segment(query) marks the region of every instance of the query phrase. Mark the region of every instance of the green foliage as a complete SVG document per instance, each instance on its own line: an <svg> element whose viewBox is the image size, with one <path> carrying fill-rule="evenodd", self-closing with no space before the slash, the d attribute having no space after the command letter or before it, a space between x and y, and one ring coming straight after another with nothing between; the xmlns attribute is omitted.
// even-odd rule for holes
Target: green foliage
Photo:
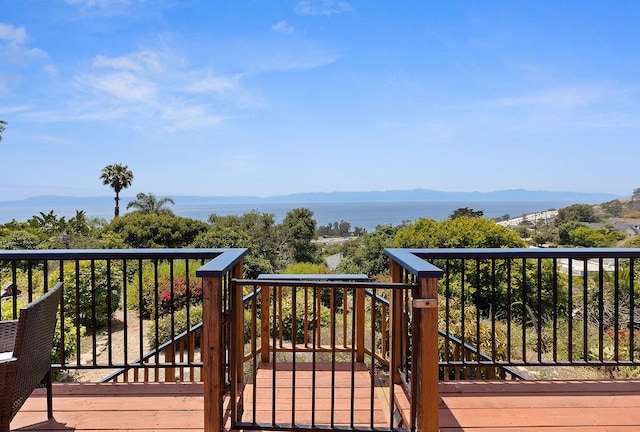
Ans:
<svg viewBox="0 0 640 432"><path fill-rule="evenodd" d="M84 326L76 327L72 318L65 316L64 323L64 333L65 361L67 360L75 354L77 343L77 336L81 337L85 335L86 329ZM61 358L62 346L62 341L60 327L60 320L58 316L52 347L52 361L59 363L64 359Z"/></svg>
<svg viewBox="0 0 640 432"><path fill-rule="evenodd" d="M451 219L453 219L461 217L465 217L482 218L484 215L484 211L480 210L477 211L472 209L468 207L465 207L461 208L455 209L449 217Z"/></svg>
<svg viewBox="0 0 640 432"><path fill-rule="evenodd" d="M92 333L106 325L120 305L119 304L123 281L122 269L113 263L109 269L105 261L95 261L94 263L80 260L77 271L74 262L64 265L64 306L65 316L77 321L80 325L85 327ZM79 282L76 288L76 278Z"/></svg>
<svg viewBox="0 0 640 432"><path fill-rule="evenodd" d="M635 248L639 248L640 246L640 235L637 235L632 237L625 241L624 246L624 247Z"/></svg>
<svg viewBox="0 0 640 432"><path fill-rule="evenodd" d="M297 275L304 274L310 275L313 274L330 274L331 272L324 264L302 263L293 263L286 268L282 273L285 274L293 274ZM327 307L331 307L331 289L319 289L321 304ZM338 289L334 291L335 302L339 305L342 304L343 298L343 289Z"/></svg>
<svg viewBox="0 0 640 432"><path fill-rule="evenodd" d="M164 214L150 214L132 213L120 218L115 219L104 229L119 235L127 246L133 248L179 248L192 243L196 237L207 229L207 224L198 220Z"/></svg>
<svg viewBox="0 0 640 432"><path fill-rule="evenodd" d="M307 316L307 331L310 336L312 331L317 325L326 326L331 322L331 315L329 307L322 307L317 312L315 320L312 313L313 307L313 303L311 290L309 290L308 301L308 311L305 310L305 297L303 291L299 289L295 291L295 339L296 343L304 343L305 324L304 326L305 313ZM280 288L282 291L282 309L278 311L281 313L282 321L282 330L284 340L294 341L294 335L293 290L290 288Z"/></svg>
<svg viewBox="0 0 640 432"><path fill-rule="evenodd" d="M316 232L316 222L313 216L313 212L306 208L298 208L288 211L280 226L284 241L284 244L288 247L292 262L317 262L317 252L316 245L310 241L315 238Z"/></svg>
<svg viewBox="0 0 640 432"><path fill-rule="evenodd" d="M625 237L625 234L606 226L594 229L583 225L580 222L572 221L559 226L558 229L559 244L562 245L580 247L608 247L614 245Z"/></svg>
<svg viewBox="0 0 640 432"><path fill-rule="evenodd" d="M579 222L597 222L598 219L592 206L584 204L576 204L559 209L555 221L556 227L572 221Z"/></svg>
<svg viewBox="0 0 640 432"><path fill-rule="evenodd" d="M160 345L172 339L172 334L171 330L173 321L174 331L174 337L189 329L195 325L202 322L203 311L202 310L202 305L198 305L189 307L189 323L187 320L187 309L186 307L176 311L173 315L173 320L171 314L164 315L158 319L158 325L157 329L158 335L157 345ZM155 344L156 340L156 327L154 322L146 334L147 339ZM199 347L199 333L195 343Z"/></svg>
<svg viewBox="0 0 640 432"><path fill-rule="evenodd" d="M608 217L623 217L625 205L624 207L623 203L619 200L614 200L601 204L600 206L604 214Z"/></svg>
<svg viewBox="0 0 640 432"><path fill-rule="evenodd" d="M465 306L463 314L459 299L449 299L450 311L447 324L444 308L440 308L438 316L439 324L439 328L444 329L448 327L451 335L460 339L464 339L465 343L479 348L481 352L495 355L494 360L503 360L507 358L508 345L508 341L506 329L506 324L502 322L497 322L493 327L491 320L482 317L479 321L480 325L478 332L478 312L476 307L472 305ZM441 359L445 359L445 342L444 338L439 338L439 354ZM457 345L449 344L446 348L449 352L448 358L456 358ZM440 301L440 304L445 305L445 301Z"/></svg>
<svg viewBox="0 0 640 432"><path fill-rule="evenodd" d="M226 216L210 215L209 220L210 226L206 231L199 234L193 242L193 247L220 248L233 248L240 247L250 249L244 259L244 267L245 277L254 278L263 273L274 273L282 264L283 258L279 249L278 231L273 214L259 213L254 211L238 216Z"/></svg>
<svg viewBox="0 0 640 432"><path fill-rule="evenodd" d="M463 216L452 219L446 219L441 222L437 222L432 219L421 219L400 229L395 237L395 246L407 248L503 248L524 247L525 244L516 233L505 228L490 220L480 218Z"/></svg>
<svg viewBox="0 0 640 432"><path fill-rule="evenodd" d="M132 201L127 204L127 209L134 208L136 212L146 214L167 214L172 215L173 211L167 207L167 204L175 204L174 200L169 197L158 198L153 194L138 193L136 196L136 200Z"/></svg>
<svg viewBox="0 0 640 432"><path fill-rule="evenodd" d="M338 222L329 223L326 225L318 227L317 232L317 236L330 237L346 237L352 235L352 234L356 236L362 235L364 231L361 227L355 227L353 233L351 230L351 224L346 221L342 220Z"/></svg>
<svg viewBox="0 0 640 432"><path fill-rule="evenodd" d="M119 215L119 194L121 190L130 186L133 179L133 173L126 165L120 164L111 164L103 168L100 178L103 182L104 185L108 185L115 191L115 203L114 216L116 219Z"/></svg>
<svg viewBox="0 0 640 432"><path fill-rule="evenodd" d="M284 274L328 274L332 272L323 264L318 264L308 263L295 263L291 264L285 268L282 272Z"/></svg>
<svg viewBox="0 0 640 432"><path fill-rule="evenodd" d="M363 273L369 276L387 274L389 267L389 261L383 252L384 248L394 246L394 238L399 229L390 225L378 225L374 231L366 233L356 240L351 241L344 244L343 254L343 258L337 268L338 272L354 274L355 273Z"/></svg>
<svg viewBox="0 0 640 432"><path fill-rule="evenodd" d="M37 249L41 239L35 234L29 230L21 230L19 231L10 231L3 235L0 235L0 249L11 250L30 250Z"/></svg>
<svg viewBox="0 0 640 432"><path fill-rule="evenodd" d="M159 293L159 299L158 314L161 316L169 313L173 310L183 309L188 303L194 305L202 303L202 282L201 278L180 276L174 279L172 288L171 280L167 280L161 284L158 289Z"/></svg>

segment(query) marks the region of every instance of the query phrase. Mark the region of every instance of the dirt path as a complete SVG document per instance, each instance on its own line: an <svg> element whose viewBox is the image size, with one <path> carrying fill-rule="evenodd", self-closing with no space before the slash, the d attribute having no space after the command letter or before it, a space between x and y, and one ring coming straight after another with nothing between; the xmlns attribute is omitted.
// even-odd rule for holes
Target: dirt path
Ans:
<svg viewBox="0 0 640 432"><path fill-rule="evenodd" d="M124 314L122 310L117 310L112 321L111 344L111 355L113 363L121 363L124 359L125 345L124 341L125 337ZM140 356L140 322L137 315L137 311L128 310L127 315L127 330L126 334L128 349L127 355L129 361L137 360ZM115 371L115 369L89 369L74 371L70 373L72 379L79 382L98 382L106 376ZM96 365L109 365L108 333L105 331L97 336L96 347ZM92 336L84 336L81 341L81 365L90 365L93 363L92 346ZM151 321L143 321L143 338L147 332L151 325ZM145 341L143 348L145 352L149 350L149 345Z"/></svg>

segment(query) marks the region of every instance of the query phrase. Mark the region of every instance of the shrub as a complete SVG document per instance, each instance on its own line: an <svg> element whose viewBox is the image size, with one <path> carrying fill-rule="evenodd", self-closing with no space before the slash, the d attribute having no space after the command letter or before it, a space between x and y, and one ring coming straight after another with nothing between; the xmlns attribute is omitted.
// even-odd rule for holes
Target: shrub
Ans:
<svg viewBox="0 0 640 432"><path fill-rule="evenodd" d="M73 323L77 319L78 324L86 327L89 331L94 332L107 324L119 306L123 277L120 267L112 264L109 270L105 261L94 261L93 266L91 261L80 261L78 267L78 273L76 277L76 267L74 263L70 263L64 266L64 304L65 316L73 319ZM79 286L76 287L76 278Z"/></svg>
<svg viewBox="0 0 640 432"><path fill-rule="evenodd" d="M187 307L183 308L174 312L173 316L174 336L179 334L194 326L196 324L202 322L202 305L189 307L190 322L187 322ZM172 323L172 315L168 314L158 319L157 324L158 339L156 344L160 345L172 339L171 327ZM147 338L155 343L156 333L156 324L154 323L149 329L147 333ZM199 346L200 338L199 332L196 336L196 346Z"/></svg>
<svg viewBox="0 0 640 432"><path fill-rule="evenodd" d="M74 324L73 319L69 317L65 317L64 322L64 337L65 357L63 360L61 356L62 340L60 330L60 320L58 315L56 330L54 334L52 353L52 362L59 363L72 357L75 353L77 342L77 336L83 336L86 332L86 328L81 325L78 329Z"/></svg>
<svg viewBox="0 0 640 432"><path fill-rule="evenodd" d="M282 328L284 340L293 341L293 303L290 289L283 289L283 298L281 314L282 314ZM295 339L296 343L304 343L304 325L305 311L304 296L301 292L296 294L296 307L295 322L296 326L295 333ZM317 314L320 320L320 325L324 326L329 324L331 320L330 309L326 307L321 307ZM307 331L310 332L317 327L317 317L313 320L312 311L312 301L310 296L309 301L309 307Z"/></svg>
<svg viewBox="0 0 640 432"><path fill-rule="evenodd" d="M158 315L162 316L170 312L184 308L188 303L194 305L202 303L202 279L194 277L189 278L182 276L174 279L172 292L171 281L167 280L160 284L158 289L159 293L159 306Z"/></svg>

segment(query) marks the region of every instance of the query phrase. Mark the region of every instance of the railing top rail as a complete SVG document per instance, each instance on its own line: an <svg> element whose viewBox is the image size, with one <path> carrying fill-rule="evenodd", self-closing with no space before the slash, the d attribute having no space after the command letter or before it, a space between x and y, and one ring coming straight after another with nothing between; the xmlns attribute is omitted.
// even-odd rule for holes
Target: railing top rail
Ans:
<svg viewBox="0 0 640 432"><path fill-rule="evenodd" d="M234 256L247 249L217 248L150 248L146 249L60 249L38 250L0 250L0 260L52 260L56 259L69 260L100 259L150 259L191 258L195 259L202 258L218 258L221 256Z"/></svg>
<svg viewBox="0 0 640 432"><path fill-rule="evenodd" d="M371 279L365 274L260 274L256 279L263 280L296 280L334 281L368 281Z"/></svg>
<svg viewBox="0 0 640 432"><path fill-rule="evenodd" d="M396 262L401 265L413 275L419 278L441 278L443 274L443 271L437 267L425 261L417 255L415 251L422 251L419 249L384 248L384 253Z"/></svg>
<svg viewBox="0 0 640 432"><path fill-rule="evenodd" d="M234 248L232 249L224 249L224 253L219 255L201 267L196 272L196 276L201 277L220 277L225 274L245 256L249 249L245 248Z"/></svg>
<svg viewBox="0 0 640 432"><path fill-rule="evenodd" d="M448 258L474 258L567 258L583 259L596 258L640 258L640 248L429 248L419 249L386 249L384 253L393 258L397 256L403 257L407 255L417 257L419 262L425 259Z"/></svg>
<svg viewBox="0 0 640 432"><path fill-rule="evenodd" d="M323 288L364 288L387 289L403 289L415 287L415 284L405 283L390 283L371 281L327 280L302 280L280 279L232 279L232 281L238 285L245 286L271 286Z"/></svg>

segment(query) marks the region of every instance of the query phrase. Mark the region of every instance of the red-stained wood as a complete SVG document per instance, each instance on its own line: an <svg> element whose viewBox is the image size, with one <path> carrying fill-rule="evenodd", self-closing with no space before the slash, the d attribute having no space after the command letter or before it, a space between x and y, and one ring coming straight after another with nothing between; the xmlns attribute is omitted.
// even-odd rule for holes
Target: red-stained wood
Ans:
<svg viewBox="0 0 640 432"><path fill-rule="evenodd" d="M222 360L225 354L223 344L221 326L224 320L222 312L222 278L203 278L203 318L201 355L203 363L202 371L204 386L204 432L219 432L222 428L223 423L222 408L223 370Z"/></svg>
<svg viewBox="0 0 640 432"><path fill-rule="evenodd" d="M414 308L414 321L413 354L416 359L412 364L412 389L415 393L411 397L415 404L415 425L417 430L424 432L438 432L439 428L438 385L438 311L437 307L428 307L424 308ZM420 278L416 295L416 299L425 300L433 300L438 298L437 278Z"/></svg>
<svg viewBox="0 0 640 432"><path fill-rule="evenodd" d="M439 383L439 406L440 432L517 432L640 431L640 381L550 381L452 382ZM67 384L54 384L54 419L46 421L46 392L39 388L26 403L11 424L12 430L68 431L83 432L94 431L115 432L134 431L139 432L162 431L190 432L203 430L204 385L196 383L152 383L82 384L71 383ZM369 376L365 369L357 368L357 392L354 404L358 412L355 416L356 421L368 421L368 407L359 396L368 397ZM327 379L320 379L318 384L316 422L328 419L329 401L323 393L328 390ZM309 419L310 402L300 388L296 390L296 401L303 409L296 413L296 420L301 423ZM277 421L289 419L292 400L279 399L277 407ZM286 364L278 364L279 384L291 387L291 373L286 377ZM350 401L336 404L335 423L343 422ZM375 420L385 423L388 417L384 413L383 398L377 397ZM350 398L349 380L337 379L342 388L336 395ZM301 376L296 378L297 387L306 385ZM349 373L346 367L341 367L337 374ZM309 373L305 368L297 368L297 373ZM326 366L320 365L319 372L327 373ZM271 408L262 406L258 410L262 412ZM270 375L272 371L266 368L264 374ZM250 410L250 405L245 405L245 413ZM261 378L257 383L259 388L263 385ZM279 390L280 394L287 394L284 389Z"/></svg>
<svg viewBox="0 0 640 432"><path fill-rule="evenodd" d="M540 381L456 382L451 381L440 383L440 430L444 432L465 431L475 432L508 431L522 431L531 432L543 430L547 432L592 431L635 431L640 429L640 381Z"/></svg>

